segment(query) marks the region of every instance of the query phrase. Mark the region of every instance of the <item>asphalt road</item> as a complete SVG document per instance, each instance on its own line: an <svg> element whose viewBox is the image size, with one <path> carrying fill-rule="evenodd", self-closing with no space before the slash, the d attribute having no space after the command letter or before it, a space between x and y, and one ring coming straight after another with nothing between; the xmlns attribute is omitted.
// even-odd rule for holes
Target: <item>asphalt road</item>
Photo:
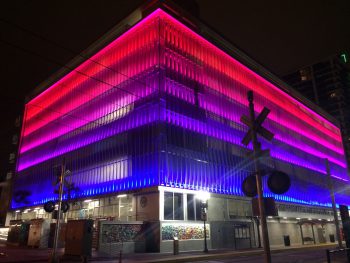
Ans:
<svg viewBox="0 0 350 263"><path fill-rule="evenodd" d="M160 262L164 263L187 262L218 263L251 263L264 263L262 252L261 250L251 249L253 250L229 251L211 251L207 254L200 251L196 252L181 253L175 256L171 253L148 253L124 254L122 263L149 263ZM272 250L272 263L326 263L326 249L334 249L336 245L334 244L325 245L294 247ZM25 247L19 247L7 246L0 241L0 263L32 263L47 262L52 250L49 249L36 249ZM93 250L91 261L95 263L114 263L118 262L116 258L106 258L94 251ZM336 256L332 256L332 263L347 263L344 251Z"/></svg>
<svg viewBox="0 0 350 263"><path fill-rule="evenodd" d="M318 248L316 249L312 249L293 251L286 251L272 254L272 263L327 263L325 248ZM223 259L203 261L195 261L202 263L240 263L238 262L247 263L264 263L263 255L253 255L251 256L238 256L234 258L230 259ZM333 254L331 257L331 263L347 263L345 252L340 252L337 254Z"/></svg>

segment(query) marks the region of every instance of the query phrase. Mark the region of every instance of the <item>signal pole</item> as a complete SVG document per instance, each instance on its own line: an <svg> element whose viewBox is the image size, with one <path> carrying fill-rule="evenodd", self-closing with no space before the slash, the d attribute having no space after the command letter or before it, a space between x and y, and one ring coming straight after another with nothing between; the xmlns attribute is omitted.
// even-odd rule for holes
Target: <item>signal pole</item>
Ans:
<svg viewBox="0 0 350 263"><path fill-rule="evenodd" d="M61 173L59 177L59 193L58 204L57 221L56 225L54 238L53 251L50 262L53 263L59 262L58 258L57 257L57 250L59 235L61 219L61 217L62 211L61 213L63 194L63 190L66 171L65 163L65 159L63 159L61 167Z"/></svg>
<svg viewBox="0 0 350 263"><path fill-rule="evenodd" d="M253 92L249 90L247 94L248 96L249 105L250 123L250 135L253 147L253 155L254 171L256 175L256 179L258 196L258 202L261 224L260 222L262 233L262 238L264 250L264 259L265 263L271 263L271 256L267 225L263 195L263 191L261 174L259 166L259 162L258 158L261 153L261 145L257 139L257 130L262 127L260 126L262 122L261 120L260 123L256 122L254 109L253 96ZM267 111L267 113L264 119L265 119L270 110Z"/></svg>
<svg viewBox="0 0 350 263"><path fill-rule="evenodd" d="M336 232L338 241L338 244L339 248L343 248L342 242L341 239L341 235L339 226L339 222L338 217L336 205L334 193L334 188L331 176L329 164L329 160L326 158L325 160L327 176L328 180L328 185L330 192L331 197L334 220L336 228Z"/></svg>

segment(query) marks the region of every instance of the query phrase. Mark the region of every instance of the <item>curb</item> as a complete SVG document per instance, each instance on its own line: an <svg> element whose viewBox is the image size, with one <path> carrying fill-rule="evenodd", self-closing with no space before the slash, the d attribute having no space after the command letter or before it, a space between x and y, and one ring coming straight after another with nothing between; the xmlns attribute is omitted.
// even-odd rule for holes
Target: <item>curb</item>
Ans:
<svg viewBox="0 0 350 263"><path fill-rule="evenodd" d="M135 260L135 262L140 263L166 263L179 262L200 261L214 259L223 259L233 257L251 255L259 255L265 252L261 249L257 250L235 251L230 252L214 254L196 255L193 256L189 255L180 256L176 258L158 259ZM271 254L275 254L287 251L310 250L316 249L324 247L333 247L336 245L330 244L325 245L315 246L296 247L288 248L283 248L271 249ZM94 261L94 259L91 260Z"/></svg>
<svg viewBox="0 0 350 263"><path fill-rule="evenodd" d="M176 258L164 258L142 259L141 257L138 259L128 258L124 258L125 262L148 263L168 263L177 262L175 263L183 262L187 262L202 261L216 259L227 259L227 258L244 256L253 255L259 255L264 253L264 249L253 249L255 250L234 251L230 251L219 253L213 253L192 255L188 254L180 255L176 256ZM336 244L325 244L316 246L314 245L297 247L283 248L279 248L271 249L271 253L275 254L288 251L309 250L324 248L326 249L330 247L336 247ZM45 258L41 258L24 260L4 261L4 263L29 263L44 262L48 262L48 258L46 256ZM88 260L90 262L116 262L116 259L106 258L93 257Z"/></svg>

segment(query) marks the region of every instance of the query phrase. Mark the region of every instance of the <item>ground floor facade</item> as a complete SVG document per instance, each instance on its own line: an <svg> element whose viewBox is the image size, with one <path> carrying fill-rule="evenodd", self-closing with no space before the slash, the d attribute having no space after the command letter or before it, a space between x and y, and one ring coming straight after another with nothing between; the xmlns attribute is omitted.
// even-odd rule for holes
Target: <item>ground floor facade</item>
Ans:
<svg viewBox="0 0 350 263"><path fill-rule="evenodd" d="M171 252L174 248L174 239L178 239L179 251L203 250L204 242L204 225L200 203L197 197L199 191L179 189L167 187L155 187L114 195L72 201L68 212L64 214L65 221L80 219L93 219L94 223L93 248L109 254L117 253L122 242L124 252L128 253L141 252ZM242 249L260 247L259 220L253 216L251 199L242 197L218 194L211 194L208 202L206 228L207 245L209 249ZM278 216L267 218L270 242L271 246L281 246L315 244L333 242L337 240L333 214L330 208L305 206L288 203L277 203ZM23 222L39 222L32 219L41 219L45 221L45 225L56 221L50 213L46 213L42 207L35 207L22 210L17 210L8 214L7 225ZM48 230L46 235L50 235Z"/></svg>

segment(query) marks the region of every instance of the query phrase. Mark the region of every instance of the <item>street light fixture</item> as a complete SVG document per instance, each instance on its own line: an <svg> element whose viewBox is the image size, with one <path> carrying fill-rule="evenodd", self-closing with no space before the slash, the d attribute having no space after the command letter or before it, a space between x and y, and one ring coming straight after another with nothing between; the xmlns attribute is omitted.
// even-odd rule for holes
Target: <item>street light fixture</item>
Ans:
<svg viewBox="0 0 350 263"><path fill-rule="evenodd" d="M196 194L196 199L200 200L201 214L201 219L203 220L204 224L204 251L202 252L208 253L207 242L206 224L207 216L208 201L210 197L210 193L209 192L199 191L197 195Z"/></svg>

